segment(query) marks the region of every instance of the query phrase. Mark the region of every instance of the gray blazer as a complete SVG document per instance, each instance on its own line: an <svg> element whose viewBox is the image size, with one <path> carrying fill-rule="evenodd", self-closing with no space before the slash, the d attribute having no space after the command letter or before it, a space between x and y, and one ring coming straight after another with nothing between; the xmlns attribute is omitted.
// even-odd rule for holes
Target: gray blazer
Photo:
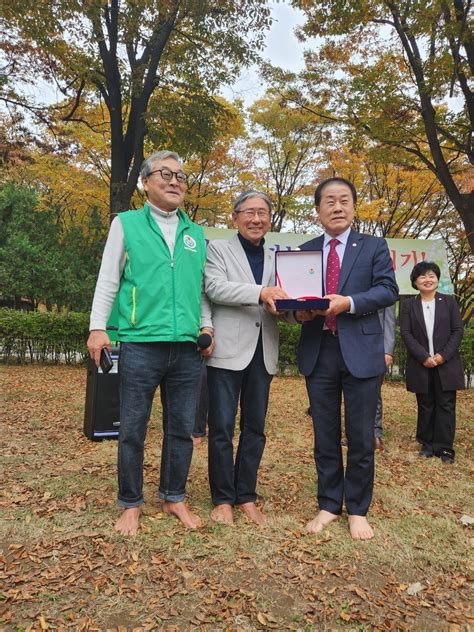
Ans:
<svg viewBox="0 0 474 632"><path fill-rule="evenodd" d="M262 287L275 285L274 253L265 247L265 253L262 285L257 285L243 248L237 235L228 240L215 240L208 244L205 274L205 287L206 293L211 302L215 347L213 353L207 360L208 366L233 370L242 370L248 366L255 352L260 333L262 331L264 361L268 373L273 374L277 373L278 351L278 331L276 317L271 315L258 301Z"/></svg>
<svg viewBox="0 0 474 632"><path fill-rule="evenodd" d="M384 353L393 356L395 344L395 305L392 305L378 310L379 317L383 332L384 344Z"/></svg>

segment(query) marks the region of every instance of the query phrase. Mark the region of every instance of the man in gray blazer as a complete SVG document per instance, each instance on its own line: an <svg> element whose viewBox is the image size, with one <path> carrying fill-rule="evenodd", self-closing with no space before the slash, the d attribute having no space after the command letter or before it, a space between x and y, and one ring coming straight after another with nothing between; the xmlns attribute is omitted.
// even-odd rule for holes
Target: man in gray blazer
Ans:
<svg viewBox="0 0 474 632"><path fill-rule="evenodd" d="M379 317L383 332L385 361L386 369L392 364L395 341L395 305L392 305L378 311ZM381 390L385 375L384 372L380 377L380 385L377 404L374 427L374 444L375 450L384 451L383 437L383 428L382 424L383 414L383 406Z"/></svg>
<svg viewBox="0 0 474 632"><path fill-rule="evenodd" d="M264 193L253 190L241 194L235 203L232 218L238 233L229 240L215 240L208 245L205 279L206 292L212 303L212 315L214 331L214 350L208 361L209 412L208 419L209 476L212 500L214 508L210 516L215 522L233 524L232 506L238 506L249 519L258 524L265 523L265 515L255 506L257 473L265 445L264 426L271 380L277 370L278 350L278 333L274 300L287 297L286 293L275 286L274 254L264 244L264 237L270 228L271 216L271 201ZM241 411L239 444L234 462L232 441L239 398Z"/></svg>

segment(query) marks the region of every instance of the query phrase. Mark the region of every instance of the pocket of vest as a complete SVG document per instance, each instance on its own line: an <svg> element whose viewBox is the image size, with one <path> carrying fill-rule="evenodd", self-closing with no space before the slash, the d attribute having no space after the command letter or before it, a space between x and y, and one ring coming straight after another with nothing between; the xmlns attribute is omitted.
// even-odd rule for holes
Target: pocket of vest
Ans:
<svg viewBox="0 0 474 632"><path fill-rule="evenodd" d="M131 317L130 321L132 326L136 326L136 289L135 285L132 289L132 308Z"/></svg>

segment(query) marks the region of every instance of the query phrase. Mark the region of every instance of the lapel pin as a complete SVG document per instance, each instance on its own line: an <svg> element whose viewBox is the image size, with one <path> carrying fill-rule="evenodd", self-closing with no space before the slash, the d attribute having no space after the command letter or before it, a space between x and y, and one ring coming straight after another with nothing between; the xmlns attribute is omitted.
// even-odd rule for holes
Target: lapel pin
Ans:
<svg viewBox="0 0 474 632"><path fill-rule="evenodd" d="M352 246L355 247L357 246L357 243L353 242L355 243L352 243Z"/></svg>

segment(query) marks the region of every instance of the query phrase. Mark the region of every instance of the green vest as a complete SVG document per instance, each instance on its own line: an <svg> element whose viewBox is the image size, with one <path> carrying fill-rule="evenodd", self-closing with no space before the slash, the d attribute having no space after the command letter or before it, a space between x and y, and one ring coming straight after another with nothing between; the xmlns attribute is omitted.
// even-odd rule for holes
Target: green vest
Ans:
<svg viewBox="0 0 474 632"><path fill-rule="evenodd" d="M118 215L123 229L126 261L121 280L118 296L119 321L118 326L118 340L126 342L196 342L200 327L202 279L206 255L206 246L202 228L191 221L186 214L178 210L179 223L177 227L174 252L172 256L159 227L151 215L149 205L145 204L144 209L123 212Z"/></svg>

